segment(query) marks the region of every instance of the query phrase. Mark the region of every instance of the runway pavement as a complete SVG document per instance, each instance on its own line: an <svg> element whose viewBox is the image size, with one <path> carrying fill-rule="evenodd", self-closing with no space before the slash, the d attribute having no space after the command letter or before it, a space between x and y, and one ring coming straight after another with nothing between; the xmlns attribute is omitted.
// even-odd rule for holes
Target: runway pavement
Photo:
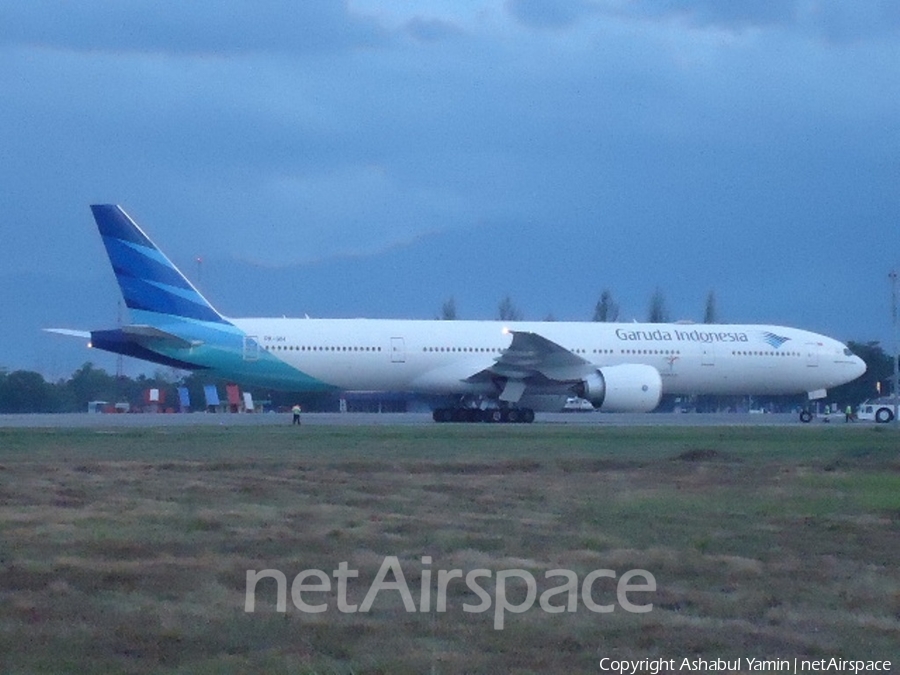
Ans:
<svg viewBox="0 0 900 675"><path fill-rule="evenodd" d="M291 425L290 413L262 413L254 414L197 412L184 414L93 414L85 413L0 415L0 428L100 428L107 427L140 428L190 426L246 426ZM534 425L661 426L763 426L800 425L797 414L693 413L537 413ZM303 424L343 426L435 425L429 413L303 413ZM823 420L814 420L809 426L821 425ZM833 419L832 424L842 422Z"/></svg>

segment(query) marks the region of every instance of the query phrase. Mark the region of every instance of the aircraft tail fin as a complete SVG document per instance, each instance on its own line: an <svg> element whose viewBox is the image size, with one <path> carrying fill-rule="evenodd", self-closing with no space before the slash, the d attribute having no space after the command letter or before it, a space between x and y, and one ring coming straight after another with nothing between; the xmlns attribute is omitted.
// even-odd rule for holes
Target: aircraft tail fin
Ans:
<svg viewBox="0 0 900 675"><path fill-rule="evenodd" d="M91 205L92 211L128 309L209 322L228 323L158 248L119 205Z"/></svg>

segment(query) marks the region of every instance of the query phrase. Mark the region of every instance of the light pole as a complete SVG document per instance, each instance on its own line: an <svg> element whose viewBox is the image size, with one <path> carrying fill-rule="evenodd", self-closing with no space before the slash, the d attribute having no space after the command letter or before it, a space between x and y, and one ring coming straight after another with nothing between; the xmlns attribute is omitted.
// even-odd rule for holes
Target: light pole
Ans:
<svg viewBox="0 0 900 675"><path fill-rule="evenodd" d="M898 419L898 412L900 412L900 372L898 372L898 356L900 356L900 343L898 343L898 320L897 297L897 285L898 273L893 269L889 274L889 278L891 282L892 333L893 344L892 349L893 373L893 388L892 386L894 420L895 424L900 423L900 419Z"/></svg>

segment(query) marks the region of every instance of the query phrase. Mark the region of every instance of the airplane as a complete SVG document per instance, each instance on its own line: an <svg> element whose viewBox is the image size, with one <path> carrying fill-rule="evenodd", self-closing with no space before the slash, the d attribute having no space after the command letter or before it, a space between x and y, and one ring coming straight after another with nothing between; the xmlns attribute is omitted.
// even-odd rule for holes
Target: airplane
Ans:
<svg viewBox="0 0 900 675"><path fill-rule="evenodd" d="M90 206L133 323L118 328L88 331L52 329L48 331L87 338L91 347L181 369L197 371L243 384L293 392L390 391L442 398L450 404L433 410L437 422L533 422L535 410L560 410L568 397L585 398L601 411L648 412L657 407L663 394L690 395L710 394L733 395L808 394L810 401L825 397L827 389L850 381L865 373L865 363L838 340L808 331L776 325L637 323L274 318L230 318L218 312L118 204ZM813 415L804 409L800 420L809 421Z"/></svg>

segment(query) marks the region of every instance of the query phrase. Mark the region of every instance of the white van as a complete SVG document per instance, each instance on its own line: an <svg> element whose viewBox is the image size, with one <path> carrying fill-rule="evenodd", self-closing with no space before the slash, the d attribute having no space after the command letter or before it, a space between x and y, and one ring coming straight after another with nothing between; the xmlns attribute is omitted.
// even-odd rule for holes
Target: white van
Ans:
<svg viewBox="0 0 900 675"><path fill-rule="evenodd" d="M577 397L568 397L562 411L565 412L591 412L595 410L594 406L588 400Z"/></svg>

